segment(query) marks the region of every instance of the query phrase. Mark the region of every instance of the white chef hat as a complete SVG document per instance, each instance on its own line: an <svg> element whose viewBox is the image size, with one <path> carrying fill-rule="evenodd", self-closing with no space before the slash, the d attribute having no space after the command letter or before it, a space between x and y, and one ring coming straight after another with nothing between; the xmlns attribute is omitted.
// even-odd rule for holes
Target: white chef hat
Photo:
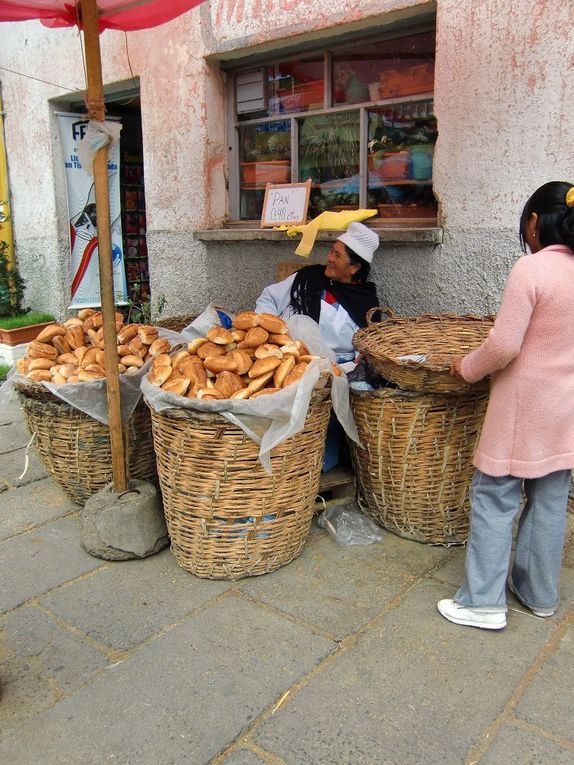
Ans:
<svg viewBox="0 0 574 765"><path fill-rule="evenodd" d="M351 222L345 232L340 236L336 238L346 245L359 257L368 263L372 263L374 253L379 246L380 241L377 233L363 224L358 222Z"/></svg>

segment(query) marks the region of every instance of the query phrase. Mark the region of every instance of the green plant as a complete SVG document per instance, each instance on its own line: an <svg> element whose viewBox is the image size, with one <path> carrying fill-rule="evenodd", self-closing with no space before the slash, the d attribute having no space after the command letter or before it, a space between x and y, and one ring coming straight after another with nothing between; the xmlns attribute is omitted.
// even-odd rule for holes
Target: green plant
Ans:
<svg viewBox="0 0 574 765"><path fill-rule="evenodd" d="M32 325L54 321L54 316L48 313L36 311L28 311L15 316L8 316L0 317L0 328L6 330L15 329Z"/></svg>
<svg viewBox="0 0 574 765"><path fill-rule="evenodd" d="M11 367L9 364L0 363L0 381L5 380L9 371L10 371Z"/></svg>
<svg viewBox="0 0 574 765"><path fill-rule="evenodd" d="M30 310L22 308L22 302L24 297L25 283L19 272L17 265L9 263L8 248L8 244L4 241L0 241L0 316L17 316ZM0 228L8 219L2 209L4 203L0 202Z"/></svg>
<svg viewBox="0 0 574 765"><path fill-rule="evenodd" d="M149 300L145 300L138 303L128 298L127 300L128 308L126 323L133 323L150 324L159 319L165 307L167 300L163 294L157 297L155 301Z"/></svg>
<svg viewBox="0 0 574 765"><path fill-rule="evenodd" d="M337 178L350 178L358 172L360 143L358 122L348 118L347 112L334 115L330 115L327 121L323 117L307 118L302 129L300 163L300 178L312 177L314 181L319 182Z"/></svg>

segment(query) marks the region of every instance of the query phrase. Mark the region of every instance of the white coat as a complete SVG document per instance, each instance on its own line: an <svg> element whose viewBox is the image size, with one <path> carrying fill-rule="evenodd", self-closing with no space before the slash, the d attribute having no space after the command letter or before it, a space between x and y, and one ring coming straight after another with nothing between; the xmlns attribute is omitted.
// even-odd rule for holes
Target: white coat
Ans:
<svg viewBox="0 0 574 765"><path fill-rule="evenodd" d="M332 305L321 299L319 322L321 334L327 346L333 350L339 363L352 361L356 354L352 341L353 336L359 327L341 305ZM284 280L270 285L263 290L256 303L255 311L270 313L286 318L292 316L294 312L290 304L290 290L296 275L295 273Z"/></svg>

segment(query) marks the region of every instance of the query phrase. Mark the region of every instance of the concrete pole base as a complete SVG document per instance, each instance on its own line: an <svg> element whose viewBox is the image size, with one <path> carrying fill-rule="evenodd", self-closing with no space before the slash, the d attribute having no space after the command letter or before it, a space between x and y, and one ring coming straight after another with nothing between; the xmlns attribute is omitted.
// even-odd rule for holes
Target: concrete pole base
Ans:
<svg viewBox="0 0 574 765"><path fill-rule="evenodd" d="M159 492L152 484L139 480L131 480L129 490L120 494L115 493L112 482L87 500L81 514L82 521L81 544L90 555L108 560L124 560L147 557L160 551L170 543Z"/></svg>

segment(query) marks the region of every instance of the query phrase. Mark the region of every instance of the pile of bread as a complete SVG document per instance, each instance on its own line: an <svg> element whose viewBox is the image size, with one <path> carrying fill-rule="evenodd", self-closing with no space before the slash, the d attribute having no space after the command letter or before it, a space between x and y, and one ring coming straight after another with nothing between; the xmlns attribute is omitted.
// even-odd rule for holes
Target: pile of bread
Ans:
<svg viewBox="0 0 574 765"><path fill-rule="evenodd" d="M176 352L171 356L162 353L153 357L151 369L148 374L148 381L164 390L189 398L204 400L254 399L260 396L274 393L300 380L310 362L318 357L310 354L306 345L301 340L293 340L288 333L288 326L281 318L271 314L248 311L236 315L230 330L218 325L209 329L206 337L197 338L189 343L187 348ZM333 364L333 374L342 374L340 368Z"/></svg>
<svg viewBox="0 0 574 765"><path fill-rule="evenodd" d="M28 345L26 355L16 361L17 372L23 375L31 382L47 381L56 384L91 382L105 377L105 364L102 313L93 309L83 309L78 312L78 316L67 320L61 324L54 323L41 330L36 339ZM119 374L136 374L147 360L161 354L166 354L172 349L168 340L159 338L157 328L149 325L137 324L124 324L123 315L115 313Z"/></svg>

